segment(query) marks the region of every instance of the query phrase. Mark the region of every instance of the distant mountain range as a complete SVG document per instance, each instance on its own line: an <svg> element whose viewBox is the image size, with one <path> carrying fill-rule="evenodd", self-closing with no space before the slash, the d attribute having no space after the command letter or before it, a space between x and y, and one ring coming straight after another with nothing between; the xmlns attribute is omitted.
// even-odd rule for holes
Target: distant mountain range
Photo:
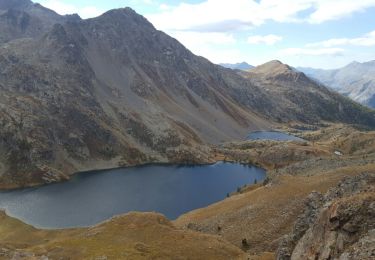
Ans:
<svg viewBox="0 0 375 260"><path fill-rule="evenodd" d="M360 103L370 107L375 108L375 61L363 62L365 63L353 62L342 68L333 70L327 70L307 68L297 68L307 75L334 89Z"/></svg>
<svg viewBox="0 0 375 260"><path fill-rule="evenodd" d="M255 67L245 62L241 62L243 63L237 63L233 64L229 63L224 63L218 64L226 68L232 69L235 70L246 70L244 71L251 69Z"/></svg>
<svg viewBox="0 0 375 260"><path fill-rule="evenodd" d="M340 122L375 127L375 113L324 87L288 66L276 61L257 67L249 72L226 69L192 53L177 41L164 33L155 29L153 25L130 8L112 10L96 18L83 20L76 16L61 16L50 10L26 0L0 0L0 125L0 184L7 188L33 185L61 180L78 171L125 166L154 162L195 163L208 161L209 145L231 140L243 139L249 131L267 129L289 122L318 123L322 121Z"/></svg>

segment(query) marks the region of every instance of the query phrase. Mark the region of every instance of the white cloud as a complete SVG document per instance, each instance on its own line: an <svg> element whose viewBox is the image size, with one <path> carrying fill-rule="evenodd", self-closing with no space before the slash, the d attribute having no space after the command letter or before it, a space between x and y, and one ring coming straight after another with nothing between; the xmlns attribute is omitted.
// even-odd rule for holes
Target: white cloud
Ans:
<svg viewBox="0 0 375 260"><path fill-rule="evenodd" d="M338 46L350 46L348 45L357 46L367 46L367 47L371 46L375 46L375 31L366 34L360 37L354 38L337 38L331 39L324 41L308 44L305 46L310 47L326 47L326 48Z"/></svg>
<svg viewBox="0 0 375 260"><path fill-rule="evenodd" d="M294 1L287 0L291 2L289 6L280 4L274 0L264 0L259 3L252 0L234 0L230 1L224 0L207 0L203 3L193 4L182 3L167 10L160 13L149 15L148 17L153 24L160 29L168 31L174 30L208 31L231 30L240 29L260 25L265 21L270 19L278 21L291 21L294 14L309 7L307 4Z"/></svg>
<svg viewBox="0 0 375 260"><path fill-rule="evenodd" d="M82 8L78 11L79 15L83 18L89 18L96 17L102 14L104 12L93 6L87 6L83 8Z"/></svg>
<svg viewBox="0 0 375 260"><path fill-rule="evenodd" d="M163 3L163 5L162 3L159 7L160 10L164 10L163 11L172 9L172 7L168 5Z"/></svg>
<svg viewBox="0 0 375 260"><path fill-rule="evenodd" d="M204 31L231 31L260 25L269 20L280 22L298 22L321 23L326 21L339 19L370 7L375 7L375 0L281 0L264 0L260 1L250 0L207 0L197 4L192 4L182 3L164 10L161 12L147 16L153 24L158 28L166 31L175 30ZM306 12L305 16L301 17L302 12Z"/></svg>
<svg viewBox="0 0 375 260"><path fill-rule="evenodd" d="M280 36L275 35L271 34L263 36L259 35L253 36L248 37L247 42L250 44L260 44L273 45L278 42L282 40L283 38Z"/></svg>
<svg viewBox="0 0 375 260"><path fill-rule="evenodd" d="M200 3L192 4L183 2L176 6L170 6L162 5L158 13L147 15L148 19L159 29L164 31L176 38L195 53L206 57L215 62L220 61L225 57L228 62L235 61L243 61L246 54L241 55L236 49L235 39L233 35L237 35L238 31L251 29L270 21L281 23L308 23L315 24L342 18L375 6L375 0L268 0L256 1L252 0L206 0ZM323 46L316 48L306 46L302 48L293 48L282 50L277 53L283 57L324 56L336 56L343 55L344 51L342 48L336 48L328 46ZM250 44L261 44L272 45L282 40L281 36L269 34L271 35L257 35L251 36L246 40Z"/></svg>
<svg viewBox="0 0 375 260"><path fill-rule="evenodd" d="M366 9L370 7L375 7L375 0L316 0L314 4L316 9L310 16L308 20L311 23L320 23L331 20L336 20L352 14L356 12L364 11Z"/></svg>
<svg viewBox="0 0 375 260"><path fill-rule="evenodd" d="M39 1L39 3L44 6L55 11L56 12L61 15L72 14L76 13L80 15L83 18L90 18L95 17L100 15L105 12L104 11L99 9L94 6L89 6L79 7L73 4L68 4L66 3L62 0L43 0Z"/></svg>
<svg viewBox="0 0 375 260"><path fill-rule="evenodd" d="M240 51L235 48L236 40L231 34L223 33L218 33L214 32L210 33L192 32L179 31L175 31L170 33L171 36L177 39L181 42L190 50L197 55L203 56L209 59L214 62L220 62L236 60L240 57Z"/></svg>
<svg viewBox="0 0 375 260"><path fill-rule="evenodd" d="M268 20L272 20L278 22L297 22L306 21L312 23L321 23L326 21L338 19L366 9L370 7L375 7L375 0L281 0L263 0L259 1L251 0L207 0L201 3L193 4L181 3L176 6L169 6L165 4L160 5L161 12L147 16L158 28L166 31L173 30L214 31L219 29L217 27L224 26L223 30L230 30L248 28L251 26L258 26L264 23ZM69 4L62 0L38 0L41 4L61 14L66 14L77 13L81 15L85 18L91 17L103 12L105 10L99 10L92 6L80 7L76 4ZM151 0L141 0L145 4L154 4L158 2ZM302 11L310 12L304 17L298 17Z"/></svg>
<svg viewBox="0 0 375 260"><path fill-rule="evenodd" d="M237 43L235 39L232 35L224 33L211 33L189 32L184 32L178 31L180 32L176 32L172 33L172 36L177 38L187 45L221 45L232 44Z"/></svg>
<svg viewBox="0 0 375 260"><path fill-rule="evenodd" d="M196 50L192 50L194 54L202 56L208 59L212 62L216 64L223 63L236 63L241 61L248 60L247 59L241 51L235 48L214 49L214 48L209 47L205 46L206 47L201 47Z"/></svg>
<svg viewBox="0 0 375 260"><path fill-rule="evenodd" d="M45 1L40 1L40 5L41 4L45 7L53 10L58 13L62 15L69 14L77 13L78 10L77 9L74 5L64 3L63 1L57 0L43 0Z"/></svg>
<svg viewBox="0 0 375 260"><path fill-rule="evenodd" d="M325 55L334 56L339 56L344 54L344 49L338 48L288 48L280 51L280 55L287 56L327 56Z"/></svg>

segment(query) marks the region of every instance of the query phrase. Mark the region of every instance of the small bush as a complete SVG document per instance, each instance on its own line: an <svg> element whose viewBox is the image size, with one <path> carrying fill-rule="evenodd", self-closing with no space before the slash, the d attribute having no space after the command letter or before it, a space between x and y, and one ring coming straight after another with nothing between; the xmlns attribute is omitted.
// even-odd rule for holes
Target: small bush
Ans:
<svg viewBox="0 0 375 260"><path fill-rule="evenodd" d="M244 249L248 249L249 247L249 245L246 238L242 239L242 246Z"/></svg>

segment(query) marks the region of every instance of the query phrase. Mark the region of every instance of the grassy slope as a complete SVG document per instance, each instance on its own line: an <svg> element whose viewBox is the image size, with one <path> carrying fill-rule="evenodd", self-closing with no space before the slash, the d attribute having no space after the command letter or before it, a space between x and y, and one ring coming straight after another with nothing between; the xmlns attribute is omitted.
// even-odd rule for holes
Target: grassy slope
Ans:
<svg viewBox="0 0 375 260"><path fill-rule="evenodd" d="M204 259L242 259L244 255L242 251L219 237L188 231L178 230L162 215L154 213L132 213L114 218L97 226L89 228L55 231L44 231L35 229L1 213L0 218L0 248L11 250L8 256L0 254L0 259L8 259L13 255L13 251L16 247L24 255L28 255L30 260L34 257L47 256L51 259L84 259L193 259L198 256Z"/></svg>

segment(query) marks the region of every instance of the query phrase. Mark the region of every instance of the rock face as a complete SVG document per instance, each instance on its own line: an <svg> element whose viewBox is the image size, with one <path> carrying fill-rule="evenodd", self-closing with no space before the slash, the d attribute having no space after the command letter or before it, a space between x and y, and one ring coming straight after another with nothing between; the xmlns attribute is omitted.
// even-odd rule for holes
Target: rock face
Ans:
<svg viewBox="0 0 375 260"><path fill-rule="evenodd" d="M1 14L10 15L15 22L0 22L0 30L8 32L0 47L0 188L12 188L62 180L74 172L102 168L116 167L151 162L184 162L197 163L210 161L207 145L244 138L249 130L266 129L279 122L300 121L313 123L323 119L375 126L375 115L339 96L335 96L321 86L309 84L309 92L319 92L310 100L304 85L306 81L297 81L288 77L283 79L283 96L290 95L296 102L291 106L288 99L281 98L262 84L263 75L253 73L249 80L233 71L211 63L205 59L194 55L176 40L157 30L144 18L129 8L113 10L93 19L82 20L75 16L62 16L29 1L17 1L1 0L0 4ZM291 81L292 89L288 90Z"/></svg>
<svg viewBox="0 0 375 260"><path fill-rule="evenodd" d="M353 62L342 68L334 70L324 70L304 68L298 68L302 71L326 85L334 89L358 102L373 108L375 108L375 61L371 61L362 63L357 62Z"/></svg>
<svg viewBox="0 0 375 260"><path fill-rule="evenodd" d="M277 259L373 259L375 255L375 173L365 173L358 176L344 179L337 187L332 189L324 196L320 194L316 193L311 194L307 201L305 212L297 220L292 233L285 238L280 244L277 256Z"/></svg>

